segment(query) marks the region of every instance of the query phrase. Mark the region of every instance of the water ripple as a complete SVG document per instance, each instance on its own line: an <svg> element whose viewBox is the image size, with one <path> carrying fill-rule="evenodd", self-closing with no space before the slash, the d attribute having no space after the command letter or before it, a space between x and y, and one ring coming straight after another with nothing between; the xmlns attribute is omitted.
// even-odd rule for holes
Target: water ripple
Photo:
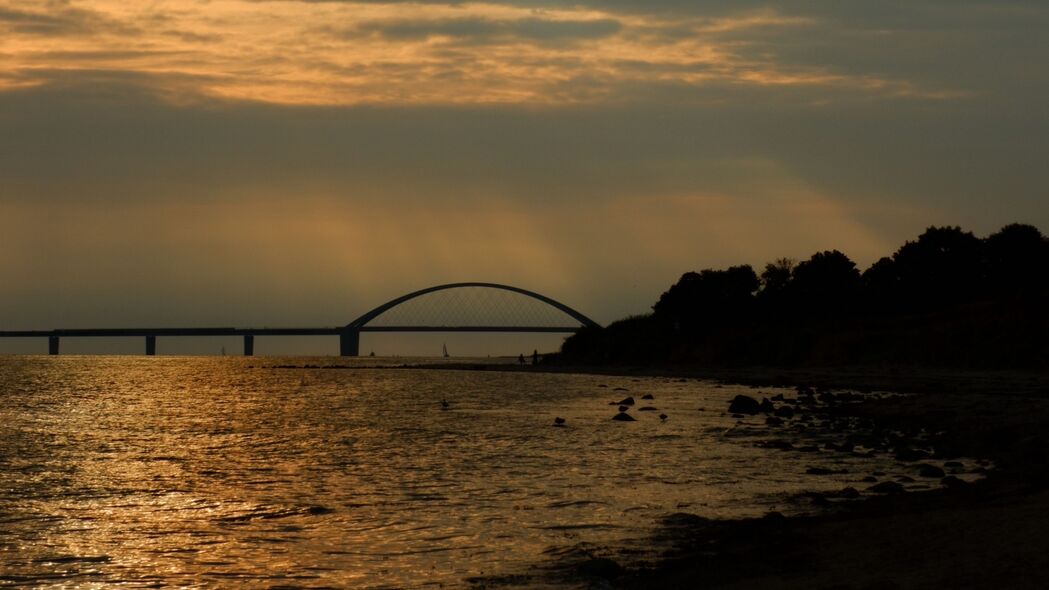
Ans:
<svg viewBox="0 0 1049 590"><path fill-rule="evenodd" d="M642 538L660 518L687 505L709 517L755 515L782 506L784 495L814 486L805 469L815 466L840 467L818 452L800 459L752 444L762 425L744 425L720 411L737 390L694 381L494 372L303 368L303 359L88 357L0 357L0 556L0 584L39 587L371 587L461 586L477 576L526 571L566 546L575 551ZM612 424L608 402L625 391L652 393L670 420L635 411L636 423ZM554 416L565 418L567 428L552 428ZM818 484L841 487L841 483L825 476ZM878 459L847 458L872 467ZM332 359L318 359L307 363L322 367Z"/></svg>

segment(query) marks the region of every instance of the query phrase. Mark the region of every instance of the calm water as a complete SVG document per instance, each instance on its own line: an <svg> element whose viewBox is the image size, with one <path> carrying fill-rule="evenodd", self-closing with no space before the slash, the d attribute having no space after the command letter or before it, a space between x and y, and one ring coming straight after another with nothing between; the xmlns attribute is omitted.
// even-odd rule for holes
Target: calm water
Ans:
<svg viewBox="0 0 1049 590"><path fill-rule="evenodd" d="M281 363L346 363L346 359L286 359L123 357L0 357L0 581L37 586L291 586L382 587L461 586L470 576L517 573L548 560L560 548L588 542L612 547L649 534L660 516L685 511L711 517L756 515L772 509L791 510L786 494L808 489L837 489L873 470L893 466L834 453L786 453L754 447L754 432L723 413L730 397L749 390L695 381L575 375L358 368L338 370L272 368ZM609 402L633 394L670 416L664 424L655 413L633 410L637 423L612 422ZM852 475L814 478L803 473L814 464L848 468ZM567 428L551 427L554 416L567 418Z"/></svg>

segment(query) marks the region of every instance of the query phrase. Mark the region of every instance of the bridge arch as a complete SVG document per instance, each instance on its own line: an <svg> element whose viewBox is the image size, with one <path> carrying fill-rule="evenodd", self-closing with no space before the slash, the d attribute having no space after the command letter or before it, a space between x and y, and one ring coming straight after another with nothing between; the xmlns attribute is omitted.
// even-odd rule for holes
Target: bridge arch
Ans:
<svg viewBox="0 0 1049 590"><path fill-rule="evenodd" d="M524 332L564 332L573 331L579 328L539 328L496 326L442 326L438 327L420 326L403 326L394 328L368 327L370 322L390 310L409 301L434 292L464 288L488 288L516 293L538 301L562 312L580 323L581 327L599 327L599 324L575 309L544 295L518 287L496 283L480 282L460 282L434 286L412 292L393 299L363 314L342 328L340 336L340 353L344 356L359 356L359 339L361 331L452 331L495 332L505 331Z"/></svg>

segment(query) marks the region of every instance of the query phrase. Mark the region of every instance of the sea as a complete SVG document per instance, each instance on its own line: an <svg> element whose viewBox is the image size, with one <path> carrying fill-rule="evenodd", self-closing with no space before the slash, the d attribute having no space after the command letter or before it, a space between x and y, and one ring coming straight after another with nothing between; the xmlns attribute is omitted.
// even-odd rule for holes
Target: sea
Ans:
<svg viewBox="0 0 1049 590"><path fill-rule="evenodd" d="M454 588L521 579L537 585L536 571L555 571L560 556L582 551L654 559L653 539L667 515L687 513L709 518L757 517L774 510L787 514L814 510L800 493L860 486L861 477L900 469L892 457L830 451L796 453L758 446L769 435L762 416L733 417L725 411L734 395L794 395L794 390L727 385L693 379L485 370L450 370L445 359L71 356L0 356L0 585L29 587ZM635 421L614 421L619 402L629 396L637 402L626 411ZM814 466L831 472L813 476Z"/></svg>

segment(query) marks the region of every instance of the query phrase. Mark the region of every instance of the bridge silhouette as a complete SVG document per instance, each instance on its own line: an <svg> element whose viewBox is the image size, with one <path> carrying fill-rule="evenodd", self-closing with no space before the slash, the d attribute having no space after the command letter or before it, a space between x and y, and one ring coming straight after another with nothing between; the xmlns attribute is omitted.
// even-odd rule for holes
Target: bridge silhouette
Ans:
<svg viewBox="0 0 1049 590"><path fill-rule="evenodd" d="M83 337L145 337L145 355L155 355L157 337L216 336L238 336L243 338L243 354L251 357L254 353L254 340L256 336L338 336L340 356L358 356L360 352L360 335L364 332L468 332L573 333L584 327L599 327L596 322L568 306L544 295L517 287L502 284L479 282L461 282L434 286L409 293L391 300L369 311L344 326L328 327L235 328L230 327L176 328L109 328L0 331L0 338L47 338L49 354L59 355L61 339ZM451 318L424 323L392 317L386 324L377 320L390 316L392 311L432 294L461 292L466 290L479 290L520 295L532 303L537 302L547 311L561 312L556 321L540 318L534 311L530 316L485 323L470 321L461 306L470 306L470 301L466 298L452 301L453 306ZM490 310L494 304L488 301L486 305ZM569 326L568 319L578 323Z"/></svg>

